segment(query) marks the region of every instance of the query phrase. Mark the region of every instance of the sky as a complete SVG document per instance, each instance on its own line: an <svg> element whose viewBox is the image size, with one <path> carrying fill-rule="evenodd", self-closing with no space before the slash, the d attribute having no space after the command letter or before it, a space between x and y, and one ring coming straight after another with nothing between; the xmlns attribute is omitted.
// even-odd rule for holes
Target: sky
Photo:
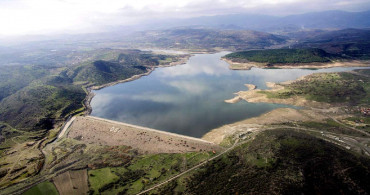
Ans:
<svg viewBox="0 0 370 195"><path fill-rule="evenodd" d="M9 35L11 36L35 34L60 33L95 32L100 30L105 26L131 25L156 19L181 18L203 16L244 13L272 15L282 16L287 15L329 10L360 11L365 11L370 9L370 0L180 0L72 0L0 0L0 35L5 36Z"/></svg>

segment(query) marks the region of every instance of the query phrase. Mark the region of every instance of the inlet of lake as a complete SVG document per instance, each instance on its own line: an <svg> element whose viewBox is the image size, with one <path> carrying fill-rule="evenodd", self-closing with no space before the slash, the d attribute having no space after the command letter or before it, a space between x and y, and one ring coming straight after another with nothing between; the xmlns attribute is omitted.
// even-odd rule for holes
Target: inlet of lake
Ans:
<svg viewBox="0 0 370 195"><path fill-rule="evenodd" d="M353 70L357 68L334 68L313 70L305 69L267 69L253 68L250 70L230 70L227 63L220 59L229 52L222 52L213 54L197 54L191 57L186 64L171 67L157 68L149 75L133 81L119 84L94 91L95 95L91 102L92 110L91 115L104 118L185 135L196 137L200 137L212 129L245 119L258 116L277 108L293 106L286 105L263 103L249 103L243 100L234 104L225 103L224 100L229 99L234 97L236 92L249 90L243 84L253 84L262 89L267 89L265 82L281 82L289 80L294 80L302 76L318 72L336 72Z"/></svg>

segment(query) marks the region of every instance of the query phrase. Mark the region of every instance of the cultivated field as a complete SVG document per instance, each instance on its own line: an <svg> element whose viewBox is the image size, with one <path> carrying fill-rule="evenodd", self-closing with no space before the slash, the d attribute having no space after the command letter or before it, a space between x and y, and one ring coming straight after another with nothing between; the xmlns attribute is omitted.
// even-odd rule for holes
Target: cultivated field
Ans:
<svg viewBox="0 0 370 195"><path fill-rule="evenodd" d="M69 171L59 175L53 179L54 183L58 190L60 195L81 194L85 194L89 191L87 179L87 170L85 169L83 170L73 171Z"/></svg>
<svg viewBox="0 0 370 195"><path fill-rule="evenodd" d="M222 148L215 144L204 140L180 135L137 126L89 116L87 117L77 117L69 128L67 137L82 141L91 144L109 145L110 146L124 145L132 147L142 153L177 153L199 151L218 151Z"/></svg>

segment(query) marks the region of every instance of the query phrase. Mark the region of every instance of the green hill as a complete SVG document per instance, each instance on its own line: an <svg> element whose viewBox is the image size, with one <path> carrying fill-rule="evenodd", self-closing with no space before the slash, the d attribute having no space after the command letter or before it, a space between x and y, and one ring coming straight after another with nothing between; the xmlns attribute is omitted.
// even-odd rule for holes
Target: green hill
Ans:
<svg viewBox="0 0 370 195"><path fill-rule="evenodd" d="M253 62L273 64L298 63L302 63L325 62L330 62L334 55L329 54L324 51L320 49L270 49L268 50L257 50L237 52L232 53L225 56L225 58L231 60L235 62Z"/></svg>
<svg viewBox="0 0 370 195"><path fill-rule="evenodd" d="M100 85L129 78L136 75L148 72L150 68L180 60L183 56L150 54L149 52L143 52L139 50L121 50L120 54L110 60L103 60L87 61L79 65L70 67L29 66L5 66L1 67L0 78L0 88L3 93L0 94L0 121L7 124L16 129L20 129L28 131L45 130L53 128L53 124L57 121L62 119L72 112L83 108L82 102L86 96L85 87L93 85ZM114 55L118 51L112 51Z"/></svg>
<svg viewBox="0 0 370 195"><path fill-rule="evenodd" d="M76 82L87 82L96 85L100 85L115 81L122 80L132 77L134 75L142 74L148 72L150 68L161 65L167 64L178 61L180 58L179 56L167 55L159 55L147 53L142 52L138 50L131 50L120 54L117 59L111 60L110 61L104 60L98 60L93 62L89 62L72 68L65 73Z"/></svg>
<svg viewBox="0 0 370 195"><path fill-rule="evenodd" d="M370 29L343 29L343 30L331 31L326 32L326 31L316 34L310 35L309 33L307 37L301 37L298 43L292 46L294 48L319 48L325 50L326 52L340 56L343 58L359 60L370 60Z"/></svg>

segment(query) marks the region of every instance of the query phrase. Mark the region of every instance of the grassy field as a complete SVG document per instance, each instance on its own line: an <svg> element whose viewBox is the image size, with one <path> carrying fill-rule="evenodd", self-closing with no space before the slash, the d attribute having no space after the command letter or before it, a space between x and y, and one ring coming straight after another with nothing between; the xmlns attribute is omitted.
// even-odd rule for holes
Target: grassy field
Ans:
<svg viewBox="0 0 370 195"><path fill-rule="evenodd" d="M99 188L100 189L108 184L116 182L119 178L120 177L113 173L112 172L111 168L108 167L100 169L92 170L90 170L88 171L89 181L91 188L94 192L99 192Z"/></svg>
<svg viewBox="0 0 370 195"><path fill-rule="evenodd" d="M59 194L54 184L48 181L39 184L33 187L21 195L57 195Z"/></svg>
<svg viewBox="0 0 370 195"><path fill-rule="evenodd" d="M288 64L302 63L325 62L330 62L334 56L329 54L322 50L318 49L272 49L268 50L256 50L237 52L232 53L225 56L225 58L233 61L234 62L254 62L270 64L285 64L290 63Z"/></svg>
<svg viewBox="0 0 370 195"><path fill-rule="evenodd" d="M210 157L212 155L208 153L186 153L182 154L164 154L146 155L138 157L125 167L109 167L93 170L89 170L88 174L91 187L91 191L95 194L116 194L118 193L135 194L176 174L189 168Z"/></svg>

